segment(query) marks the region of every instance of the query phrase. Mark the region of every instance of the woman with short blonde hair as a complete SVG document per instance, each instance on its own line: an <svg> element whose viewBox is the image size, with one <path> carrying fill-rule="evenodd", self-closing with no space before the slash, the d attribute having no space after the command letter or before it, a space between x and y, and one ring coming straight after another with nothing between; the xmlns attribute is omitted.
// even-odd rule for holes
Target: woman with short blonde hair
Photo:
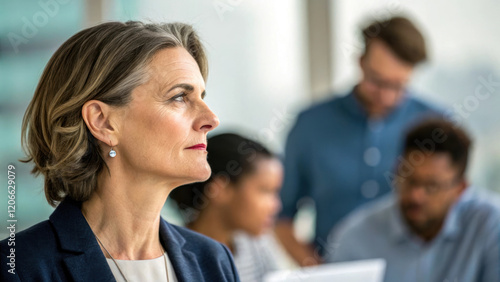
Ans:
<svg viewBox="0 0 500 282"><path fill-rule="evenodd" d="M33 173L43 175L45 195L50 204L57 207L48 221L42 222L16 235L16 275L8 274L5 268L7 240L1 242L1 281L15 280L44 281L239 281L230 253L223 245L186 229L171 225L160 217L160 212L170 192L178 186L208 179L211 172L207 162L206 135L219 124L218 118L204 102L208 66L204 50L197 35L191 26L179 23L167 24L146 24L139 22L109 22L83 30L66 41L54 54L47 65L23 120L23 145L28 155L27 161L34 161Z"/></svg>

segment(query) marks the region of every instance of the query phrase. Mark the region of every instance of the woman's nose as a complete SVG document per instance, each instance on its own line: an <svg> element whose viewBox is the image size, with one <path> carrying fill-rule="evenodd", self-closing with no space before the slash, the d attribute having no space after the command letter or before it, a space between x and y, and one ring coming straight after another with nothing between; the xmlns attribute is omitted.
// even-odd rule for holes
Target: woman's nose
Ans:
<svg viewBox="0 0 500 282"><path fill-rule="evenodd" d="M203 102L203 106L201 110L202 112L198 123L196 123L195 127L196 130L200 130L208 132L216 128L220 123L219 119L215 113Z"/></svg>

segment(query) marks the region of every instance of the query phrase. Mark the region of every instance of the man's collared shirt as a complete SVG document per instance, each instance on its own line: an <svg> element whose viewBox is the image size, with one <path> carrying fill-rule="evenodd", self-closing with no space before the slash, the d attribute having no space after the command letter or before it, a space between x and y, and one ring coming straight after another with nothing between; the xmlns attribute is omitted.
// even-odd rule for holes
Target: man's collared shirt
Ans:
<svg viewBox="0 0 500 282"><path fill-rule="evenodd" d="M323 255L329 233L336 223L357 207L391 191L390 182L387 178L387 173L392 172L401 148L405 132L410 126L429 115L436 114L441 111L415 98L409 93L405 93L401 103L387 115L378 119L370 119L352 90L346 96L338 97L314 106L300 114L295 125L288 136L285 152L285 177L281 192L282 208L280 218L294 218L301 198L310 197L315 203L316 215L315 238L314 242L319 251Z"/></svg>
<svg viewBox="0 0 500 282"><path fill-rule="evenodd" d="M500 212L495 206L479 198L468 188L459 200L450 210L440 233L431 242L425 242L411 232L403 219L395 195L389 195L361 208L342 221L342 222L329 237L328 262L336 262L380 258L386 259L387 265L384 282L500 282Z"/></svg>

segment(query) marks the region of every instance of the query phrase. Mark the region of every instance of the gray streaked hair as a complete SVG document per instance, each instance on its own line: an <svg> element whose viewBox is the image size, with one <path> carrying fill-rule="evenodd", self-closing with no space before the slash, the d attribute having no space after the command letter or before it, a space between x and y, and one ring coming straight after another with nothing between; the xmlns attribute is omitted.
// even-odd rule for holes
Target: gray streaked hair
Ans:
<svg viewBox="0 0 500 282"><path fill-rule="evenodd" d="M158 24L131 21L125 22L108 22L80 31L69 39L54 53L44 70L32 99L23 118L22 131L22 145L27 155L23 162L34 162L33 174L37 175L42 174L45 179L44 185L45 195L50 205L55 206L66 197L79 201L86 201L97 187L97 175L106 165L97 141L87 128L81 114L82 107L88 100L98 100L115 107L121 107L130 102L132 90L147 81L147 67L155 53L163 48L183 47L192 55L199 67L202 77L206 81L208 74L208 64L204 49L197 34L190 25L179 23Z"/></svg>

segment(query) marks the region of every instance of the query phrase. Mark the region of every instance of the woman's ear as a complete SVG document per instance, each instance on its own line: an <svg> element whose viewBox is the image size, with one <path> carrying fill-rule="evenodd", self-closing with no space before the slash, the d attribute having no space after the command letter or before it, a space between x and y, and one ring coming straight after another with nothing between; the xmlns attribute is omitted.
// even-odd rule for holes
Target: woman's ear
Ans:
<svg viewBox="0 0 500 282"><path fill-rule="evenodd" d="M118 141L116 139L116 129L112 125L110 121L110 117L112 109L109 105L100 101L96 100L90 100L83 105L82 110L82 117L92 135L97 139L110 146L116 146Z"/></svg>

